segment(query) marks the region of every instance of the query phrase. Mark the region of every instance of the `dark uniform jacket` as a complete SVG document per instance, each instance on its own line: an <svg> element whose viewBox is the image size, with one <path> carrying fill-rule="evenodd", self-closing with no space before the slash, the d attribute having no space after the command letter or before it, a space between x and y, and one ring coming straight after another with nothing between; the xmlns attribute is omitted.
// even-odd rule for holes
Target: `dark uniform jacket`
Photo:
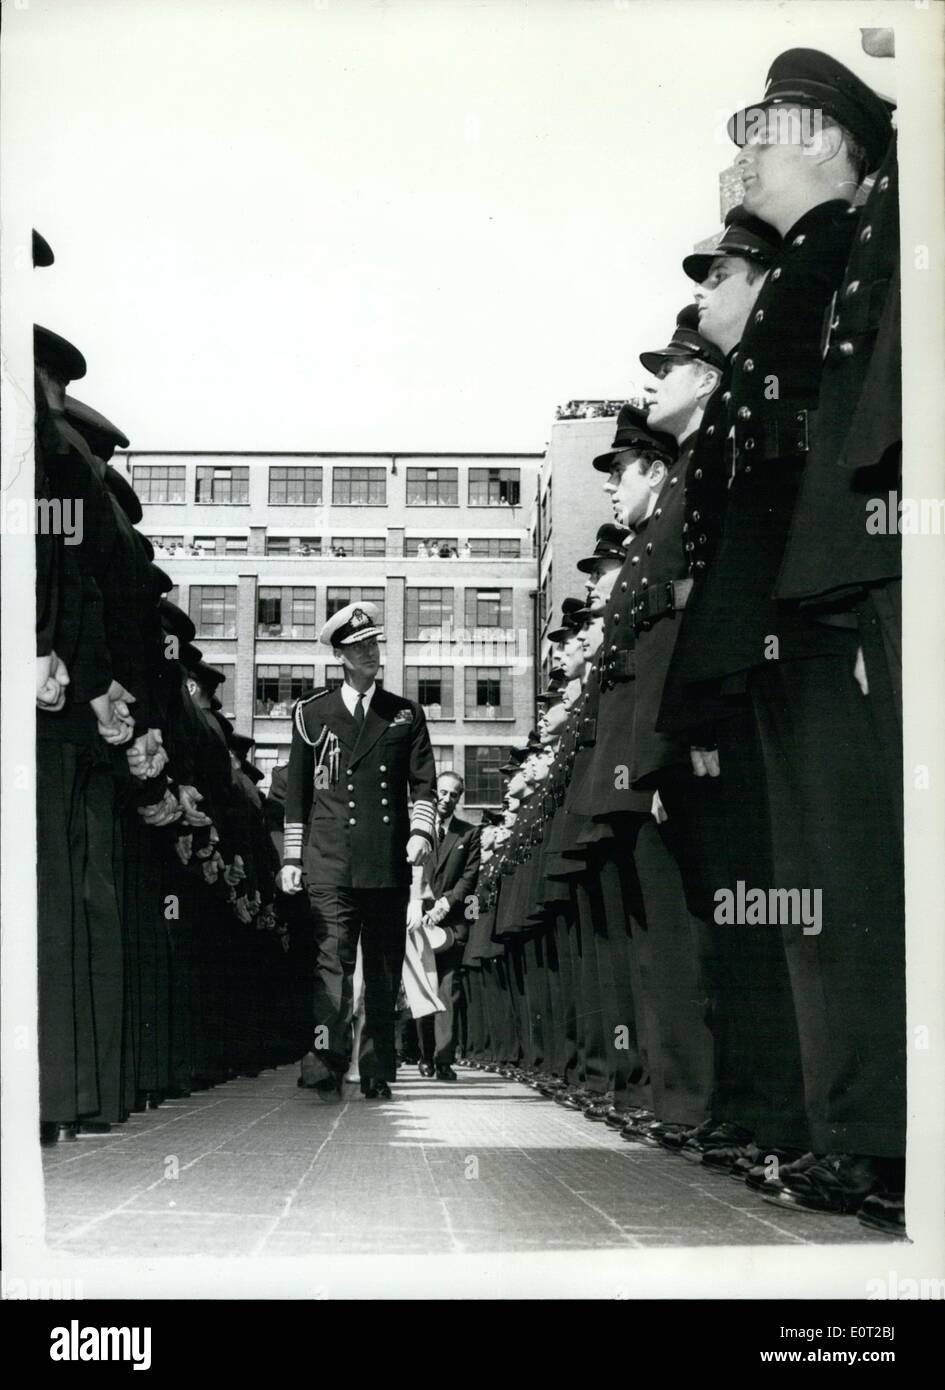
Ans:
<svg viewBox="0 0 945 1390"><path fill-rule="evenodd" d="M453 815L441 842L437 843L424 866L424 885L436 900L446 897L451 905L445 921L453 927L458 941L466 941L468 934L467 899L476 894L480 865L480 827Z"/></svg>
<svg viewBox="0 0 945 1390"><path fill-rule="evenodd" d="M893 512L889 531L868 526L870 499L888 500L889 491L898 492L901 451L901 350L898 167L894 138L860 215L845 277L838 295L825 358L816 433L803 479L776 593L780 599L837 600L901 575L901 541Z"/></svg>
<svg viewBox="0 0 945 1390"><path fill-rule="evenodd" d="M592 769L584 785L580 808L597 816L628 811L649 813L652 796L639 797L639 789L654 786L660 769L689 761L688 746L655 730L664 685L691 586L684 543L685 505L685 480L694 440L686 440L661 489L654 512L626 544L626 558L605 608L603 640L599 655L600 698L597 714L597 736Z"/></svg>
<svg viewBox="0 0 945 1390"><path fill-rule="evenodd" d="M842 278L856 226L857 210L836 199L809 210L786 235L778 261L766 279L740 345L731 356L731 380L723 395L721 420L729 456L730 487L718 550L707 568L697 603L689 607L682 624L679 658L684 679L691 683L722 678L761 665L772 648L767 639L776 637L781 661L837 651L836 634L826 627L810 624L792 608L777 603L773 595L802 472L815 431L824 334Z"/></svg>
<svg viewBox="0 0 945 1390"><path fill-rule="evenodd" d="M285 862L301 863L304 831L304 864L309 886L366 889L409 886L411 871L406 859L406 843L411 834L422 834L433 843L436 769L424 712L418 704L377 686L360 730L338 691L320 690L295 704L285 812ZM412 812L408 813L408 796L413 800Z"/></svg>

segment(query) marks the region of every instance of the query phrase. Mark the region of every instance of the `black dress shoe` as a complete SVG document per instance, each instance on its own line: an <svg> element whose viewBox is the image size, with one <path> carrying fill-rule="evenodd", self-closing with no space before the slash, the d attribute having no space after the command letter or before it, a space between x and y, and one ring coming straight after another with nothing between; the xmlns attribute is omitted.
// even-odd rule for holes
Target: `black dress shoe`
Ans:
<svg viewBox="0 0 945 1390"><path fill-rule="evenodd" d="M692 1162L701 1164L707 1151L712 1150L724 1149L730 1152L734 1149L739 1150L751 1142L752 1134L742 1126L733 1123L725 1122L714 1127L703 1137L691 1136L679 1151L681 1156ZM729 1162L728 1167L734 1160L734 1156Z"/></svg>
<svg viewBox="0 0 945 1390"><path fill-rule="evenodd" d="M870 1229L901 1238L906 1238L904 1206L904 1193L881 1191L869 1195L856 1213L859 1222Z"/></svg>
<svg viewBox="0 0 945 1390"><path fill-rule="evenodd" d="M776 1165L761 1163L750 1169L744 1178L747 1187L765 1197L773 1197L782 1190L784 1178L795 1172L802 1171L819 1161L813 1153L809 1152L786 1162L779 1161ZM778 1151L772 1151L776 1158Z"/></svg>
<svg viewBox="0 0 945 1390"><path fill-rule="evenodd" d="M770 1199L785 1208L807 1210L837 1215L850 1215L858 1212L869 1197L883 1188L881 1165L877 1159L855 1155L833 1154L824 1156L805 1169L782 1176L781 1190Z"/></svg>
<svg viewBox="0 0 945 1390"><path fill-rule="evenodd" d="M453 1068L449 1066L436 1066L435 1077L438 1081L445 1082L454 1082L458 1080L457 1074Z"/></svg>
<svg viewBox="0 0 945 1390"><path fill-rule="evenodd" d="M604 1123L609 1127L617 1130L621 1130L627 1122L628 1117L626 1111L611 1105L604 1116Z"/></svg>
<svg viewBox="0 0 945 1390"><path fill-rule="evenodd" d="M655 1116L650 1112L639 1110L629 1115L620 1133L620 1138L628 1142L642 1142L641 1133L645 1126L655 1120Z"/></svg>
<svg viewBox="0 0 945 1390"><path fill-rule="evenodd" d="M584 1107L583 1113L585 1118L593 1122L604 1122L608 1113L611 1108L611 1101L605 1098L601 1098L593 1101Z"/></svg>
<svg viewBox="0 0 945 1390"><path fill-rule="evenodd" d="M312 1086L305 1088L310 1090L320 1104L331 1105L340 1103L342 1096L342 1084L334 1078L324 1078Z"/></svg>
<svg viewBox="0 0 945 1390"><path fill-rule="evenodd" d="M62 1142L76 1142L78 1127L76 1123L40 1122L40 1143L46 1145Z"/></svg>
<svg viewBox="0 0 945 1390"><path fill-rule="evenodd" d="M385 1081L379 1079L361 1080L360 1086L363 1097L368 1100L379 1099L388 1100L393 1099L389 1084Z"/></svg>
<svg viewBox="0 0 945 1390"><path fill-rule="evenodd" d="M435 1069L433 1065L422 1060L419 1064L418 1068L420 1076L426 1078L430 1078L434 1077Z"/></svg>
<svg viewBox="0 0 945 1390"><path fill-rule="evenodd" d="M786 1165L795 1163L803 1157L802 1151L795 1148L785 1148L763 1147L751 1143L738 1158L733 1162L729 1171L729 1177L740 1182L748 1182L750 1174L754 1175L760 1172L762 1181L768 1176L779 1175Z"/></svg>

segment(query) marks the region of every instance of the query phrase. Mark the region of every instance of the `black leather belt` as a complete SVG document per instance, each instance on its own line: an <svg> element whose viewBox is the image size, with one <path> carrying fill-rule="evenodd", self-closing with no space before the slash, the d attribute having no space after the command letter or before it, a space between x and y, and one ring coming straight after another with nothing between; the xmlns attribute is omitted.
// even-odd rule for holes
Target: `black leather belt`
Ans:
<svg viewBox="0 0 945 1390"><path fill-rule="evenodd" d="M811 426L815 415L814 410L785 403L767 402L762 406L756 407L757 415L742 416L739 411L749 408L744 406L735 411L734 432L734 455L735 471L741 472L759 462L805 454L809 451Z"/></svg>

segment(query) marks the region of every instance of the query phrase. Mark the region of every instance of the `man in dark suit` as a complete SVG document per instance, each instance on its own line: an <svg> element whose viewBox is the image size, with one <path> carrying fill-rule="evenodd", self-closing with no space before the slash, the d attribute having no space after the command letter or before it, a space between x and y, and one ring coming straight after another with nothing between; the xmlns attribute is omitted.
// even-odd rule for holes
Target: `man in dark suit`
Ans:
<svg viewBox="0 0 945 1390"><path fill-rule="evenodd" d="M455 1060L459 1023L465 1003L461 960L468 937L467 900L475 894L480 866L480 828L453 813L464 792L464 779L455 771L445 771L438 777L434 851L427 860L424 871L424 896L430 903L426 919L433 926L445 929L448 943L435 954L442 1012L420 1021L421 1075L444 1081L457 1080L452 1064Z"/></svg>
<svg viewBox="0 0 945 1390"><path fill-rule="evenodd" d="M422 865L433 845L435 765L423 708L378 686L380 617L374 604L349 604L329 620L319 635L345 669L344 684L336 690L319 689L295 705L285 813L282 891L299 892L304 876L314 919L316 946L313 1050L302 1059L302 1082L326 1102L338 1101L350 1058L354 974L358 941L362 940L366 1014L359 1059L362 1092L368 1099L391 1097L388 1082L395 1078L395 1008L403 962L411 867Z"/></svg>

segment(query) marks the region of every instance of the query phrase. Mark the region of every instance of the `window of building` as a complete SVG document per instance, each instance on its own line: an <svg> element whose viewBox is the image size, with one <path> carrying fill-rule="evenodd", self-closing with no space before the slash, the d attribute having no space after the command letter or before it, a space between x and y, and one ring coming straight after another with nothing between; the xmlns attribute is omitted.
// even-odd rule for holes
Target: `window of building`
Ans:
<svg viewBox="0 0 945 1390"><path fill-rule="evenodd" d="M331 538L331 554L349 558L382 557L386 556L386 537L343 536Z"/></svg>
<svg viewBox="0 0 945 1390"><path fill-rule="evenodd" d="M552 581L553 565L549 564L548 568L539 588L539 624L542 631L548 624L551 616L550 605L550 596L552 589Z"/></svg>
<svg viewBox="0 0 945 1390"><path fill-rule="evenodd" d="M516 506L520 504L520 470L516 468L470 468L469 473L469 506Z"/></svg>
<svg viewBox="0 0 945 1390"><path fill-rule="evenodd" d="M142 504L185 504L186 470L183 465L146 465L134 464L132 473L134 490Z"/></svg>
<svg viewBox="0 0 945 1390"><path fill-rule="evenodd" d="M349 604L370 602L375 604L380 610L380 623L384 624L386 590L381 587L367 587L357 588L329 586L327 590L327 617L329 618Z"/></svg>
<svg viewBox="0 0 945 1390"><path fill-rule="evenodd" d="M197 637L230 639L236 637L237 586L219 586L191 585L189 593L190 617L195 626Z"/></svg>
<svg viewBox="0 0 945 1390"><path fill-rule="evenodd" d="M323 470L321 466L290 466L272 465L269 471L269 505L321 505L323 501Z"/></svg>
<svg viewBox="0 0 945 1390"><path fill-rule="evenodd" d="M217 537L195 536L193 542L194 548L202 555L223 555L246 554L248 549L248 538L244 536L223 536Z"/></svg>
<svg viewBox="0 0 945 1390"><path fill-rule="evenodd" d="M258 665L256 670L255 713L257 717L276 718L290 718L294 702L310 692L314 684L314 669L311 665Z"/></svg>
<svg viewBox="0 0 945 1390"><path fill-rule="evenodd" d="M320 556L322 552L322 542L320 537L288 537L266 536L266 555L289 555Z"/></svg>
<svg viewBox="0 0 945 1390"><path fill-rule="evenodd" d="M259 586L257 600L257 638L303 638L312 639L316 637L315 602L316 591L314 587L295 587Z"/></svg>
<svg viewBox="0 0 945 1390"><path fill-rule="evenodd" d="M447 468L407 467L406 501L408 506L458 506L458 468Z"/></svg>
<svg viewBox="0 0 945 1390"><path fill-rule="evenodd" d="M550 478L541 501L541 524L542 546L550 539L552 530L552 481Z"/></svg>
<svg viewBox="0 0 945 1390"><path fill-rule="evenodd" d="M421 704L428 720L454 718L454 673L452 667L405 667L405 696Z"/></svg>
<svg viewBox="0 0 945 1390"><path fill-rule="evenodd" d="M511 672L508 668L492 667L466 668L465 675L465 715L467 719L509 719L513 718Z"/></svg>
<svg viewBox="0 0 945 1390"><path fill-rule="evenodd" d="M454 764L454 750L452 744L439 744L433 743L432 745L437 775L445 771L452 771Z"/></svg>
<svg viewBox="0 0 945 1390"><path fill-rule="evenodd" d="M502 799L502 777L499 769L509 753L508 747L475 745L465 747L465 805L470 806L500 806Z"/></svg>
<svg viewBox="0 0 945 1390"><path fill-rule="evenodd" d="M441 634L452 627L454 594L451 588L408 588L406 590L405 634L406 640L428 640Z"/></svg>
<svg viewBox="0 0 945 1390"><path fill-rule="evenodd" d="M466 589L465 594L465 625L467 629L480 628L493 628L512 629L512 588L500 589Z"/></svg>
<svg viewBox="0 0 945 1390"><path fill-rule="evenodd" d="M325 666L324 685L330 690L335 690L343 683L344 675L344 668L340 665L330 665ZM375 678L376 683L379 687L383 687L384 667L380 667Z"/></svg>
<svg viewBox="0 0 945 1390"><path fill-rule="evenodd" d="M334 505L356 505L379 506L386 505L386 488L387 474L384 467L349 466L337 466L333 469L332 488L332 500Z"/></svg>
<svg viewBox="0 0 945 1390"><path fill-rule="evenodd" d="M210 662L210 664L224 675L224 681L216 690L216 696L221 702L223 715L231 719L235 717L235 665L231 663Z"/></svg>
<svg viewBox="0 0 945 1390"><path fill-rule="evenodd" d="M175 550L183 547L183 535L166 535L160 536L151 534L149 538L154 549L156 558L167 558Z"/></svg>
<svg viewBox="0 0 945 1390"><path fill-rule="evenodd" d="M225 466L209 465L197 467L195 500L196 504L213 504L246 505L249 500L249 466Z"/></svg>
<svg viewBox="0 0 945 1390"><path fill-rule="evenodd" d="M468 543L473 558L520 558L521 552L521 542L519 538L470 538Z"/></svg>
<svg viewBox="0 0 945 1390"><path fill-rule="evenodd" d="M263 746L257 745L252 751L251 762L266 776L270 776L273 770L277 766L288 763L290 750L290 746Z"/></svg>
<svg viewBox="0 0 945 1390"><path fill-rule="evenodd" d="M419 558L457 558L459 553L457 547L457 539L453 537L442 537L438 535L432 537L408 538L405 542L405 554Z"/></svg>

